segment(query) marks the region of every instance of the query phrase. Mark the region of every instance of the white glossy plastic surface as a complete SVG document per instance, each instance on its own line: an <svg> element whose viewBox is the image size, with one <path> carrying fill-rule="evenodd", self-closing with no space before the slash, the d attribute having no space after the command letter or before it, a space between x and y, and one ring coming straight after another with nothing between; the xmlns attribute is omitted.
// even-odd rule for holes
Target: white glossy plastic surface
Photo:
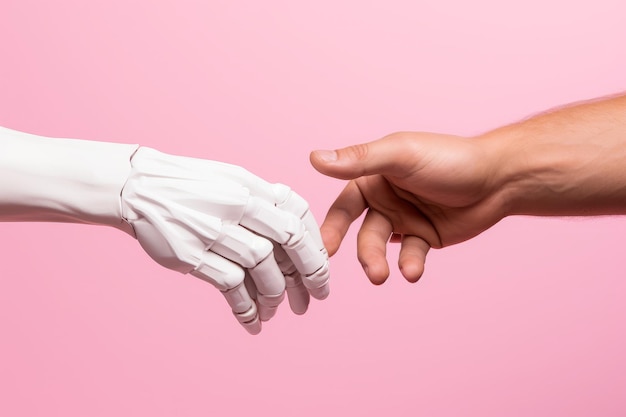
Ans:
<svg viewBox="0 0 626 417"><path fill-rule="evenodd" d="M120 192L131 170L129 160L139 146L72 139L53 139L20 132L0 127L0 221L47 221L102 224L113 226L133 233L121 217Z"/></svg>
<svg viewBox="0 0 626 417"><path fill-rule="evenodd" d="M52 139L0 128L0 221L54 221L102 224L116 227L136 237L146 252L161 265L182 273L189 273L210 283L222 292L239 322L253 335L261 331L261 322L271 319L287 292L291 309L299 315L307 311L310 295L323 300L328 294L328 258L316 223L305 200L285 185L269 183L238 166L213 161L164 154L153 149L131 145L69 139Z"/></svg>
<svg viewBox="0 0 626 417"><path fill-rule="evenodd" d="M219 162L164 154L153 149L141 147L133 156L131 161L132 169L122 193L122 215L133 228L141 245L152 258L165 267L193 275L211 283L223 293L237 318L252 333L259 333L262 321L266 321L274 315L287 290L292 310L300 315L306 311L310 295L323 300L328 294L328 258L323 246L317 225L305 201L285 185L268 183L240 167ZM245 277L253 282L245 285Z"/></svg>

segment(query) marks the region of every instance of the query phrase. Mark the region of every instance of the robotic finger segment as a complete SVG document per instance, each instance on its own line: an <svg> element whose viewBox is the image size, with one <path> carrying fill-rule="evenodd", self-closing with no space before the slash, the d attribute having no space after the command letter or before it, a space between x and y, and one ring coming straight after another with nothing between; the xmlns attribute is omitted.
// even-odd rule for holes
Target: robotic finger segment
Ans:
<svg viewBox="0 0 626 417"><path fill-rule="evenodd" d="M285 295L284 291L283 293L276 295L264 295L259 293L258 296L258 303L265 306L270 307L278 307L283 300L284 300Z"/></svg>
<svg viewBox="0 0 626 417"><path fill-rule="evenodd" d="M323 300L327 298L330 292L330 290L329 285L325 285L321 287L314 289L309 289L310 295L319 300Z"/></svg>
<svg viewBox="0 0 626 417"><path fill-rule="evenodd" d="M244 214L240 221L241 225L261 235L283 244L290 240L293 236L301 234L304 229L304 225L298 217L292 214L279 209L266 201L252 196L248 201Z"/></svg>
<svg viewBox="0 0 626 417"><path fill-rule="evenodd" d="M284 276L299 274L295 266L285 251L282 246L275 242L273 242L274 248L274 256L276 260L278 266Z"/></svg>
<svg viewBox="0 0 626 417"><path fill-rule="evenodd" d="M233 313L237 319L248 332L252 334L258 334L261 330L261 324L256 304L252 299L249 294L243 281L239 286L230 290L224 291L222 293L230 306L231 306Z"/></svg>
<svg viewBox="0 0 626 417"><path fill-rule="evenodd" d="M226 291L222 291L223 294L234 313L239 314L248 312L252 310L256 313L256 305L254 301L249 294L243 282L241 284L234 288Z"/></svg>
<svg viewBox="0 0 626 417"><path fill-rule="evenodd" d="M254 281L250 275L248 269L247 271L246 269L245 274L244 284L248 293L253 300L257 300L257 289L255 284Z"/></svg>
<svg viewBox="0 0 626 417"><path fill-rule="evenodd" d="M211 247L212 251L240 265L245 268L252 268L256 266L271 254L273 250L273 245L269 240L254 233L241 226L234 224L224 224L219 235Z"/></svg>
<svg viewBox="0 0 626 417"><path fill-rule="evenodd" d="M289 212L301 219L304 224L306 229L318 245L321 251L324 247L319 230L319 226L310 210L309 205L300 195L291 190L288 186L281 184L274 184L274 190L277 200L276 207Z"/></svg>
<svg viewBox="0 0 626 417"><path fill-rule="evenodd" d="M330 276L329 269L329 264L327 260L323 266L312 274L308 275L303 278L303 283L308 289L310 293L313 297L317 299L322 300L328 297L330 291L329 286L329 280Z"/></svg>
<svg viewBox="0 0 626 417"><path fill-rule="evenodd" d="M277 295L268 295L258 294L258 305L260 317L262 321L266 321L275 315L278 307L281 304L285 297L285 293L283 292Z"/></svg>
<svg viewBox="0 0 626 417"><path fill-rule="evenodd" d="M244 282L245 273L243 269L238 265L211 251L206 251L202 253L202 257L194 270L190 272L192 275L211 283L221 291L226 291L240 286Z"/></svg>
<svg viewBox="0 0 626 417"><path fill-rule="evenodd" d="M235 317L244 328L248 332L253 335L259 334L262 328L262 324L258 313L255 304L247 311L242 313L236 313L233 311Z"/></svg>
<svg viewBox="0 0 626 417"><path fill-rule="evenodd" d="M327 261L327 257L321 252L308 231L306 231L299 237L295 237L286 244L283 244L283 248L298 270L304 277L312 274L324 266Z"/></svg>
<svg viewBox="0 0 626 417"><path fill-rule="evenodd" d="M266 306L262 304L259 304L258 307L260 320L263 322L270 320L275 315L277 311L277 307L272 307Z"/></svg>
<svg viewBox="0 0 626 417"><path fill-rule="evenodd" d="M291 310L296 314L302 315L307 311L310 300L309 292L298 275L292 276L287 275L285 278L287 287L286 290Z"/></svg>
<svg viewBox="0 0 626 417"><path fill-rule="evenodd" d="M271 254L255 266L248 270L254 281L259 294L276 297L284 293L285 287L285 283L283 274L276 262L275 258Z"/></svg>

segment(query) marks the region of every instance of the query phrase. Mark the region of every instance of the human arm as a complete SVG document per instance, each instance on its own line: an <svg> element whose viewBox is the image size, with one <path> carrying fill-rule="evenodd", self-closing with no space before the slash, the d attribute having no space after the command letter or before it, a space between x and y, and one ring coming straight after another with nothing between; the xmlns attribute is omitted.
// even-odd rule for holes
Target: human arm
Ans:
<svg viewBox="0 0 626 417"><path fill-rule="evenodd" d="M287 292L292 310L300 315L306 311L310 296L321 299L328 295L328 263L317 225L305 201L285 185L269 183L240 167L214 161L170 155L145 147L70 139L47 138L2 128L0 132L0 221L55 221L97 224L113 226L134 236L153 259L165 267L195 276L211 283L222 292L240 323L252 334L261 331L261 322L271 318Z"/></svg>
<svg viewBox="0 0 626 417"><path fill-rule="evenodd" d="M386 245L391 236L392 241L401 241L399 268L406 279L414 283L422 275L427 252L431 247L440 248L470 239L509 215L589 215L626 214L626 95L566 106L471 138L439 134L410 132L396 133L379 140L334 151L316 151L311 154L311 163L321 173L350 181L331 207L321 228L325 244L331 256L337 251L350 225L367 209L366 215L357 238L358 257L369 279L376 284L384 283L389 273L386 257Z"/></svg>

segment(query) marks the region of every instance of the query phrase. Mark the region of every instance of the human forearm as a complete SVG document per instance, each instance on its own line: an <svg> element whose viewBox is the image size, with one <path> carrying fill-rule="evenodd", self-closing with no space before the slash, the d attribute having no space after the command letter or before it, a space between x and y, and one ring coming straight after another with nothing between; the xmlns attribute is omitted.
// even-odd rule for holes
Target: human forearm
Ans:
<svg viewBox="0 0 626 417"><path fill-rule="evenodd" d="M0 128L0 221L51 221L102 224L109 225L128 231L130 227L122 221L120 210L120 193L131 169L130 160L138 146L71 139L53 139Z"/></svg>
<svg viewBox="0 0 626 417"><path fill-rule="evenodd" d="M489 132L479 138L489 150L495 165L506 213L510 215L516 214L539 215L591 215L626 214L626 95L574 105L548 112L524 121Z"/></svg>

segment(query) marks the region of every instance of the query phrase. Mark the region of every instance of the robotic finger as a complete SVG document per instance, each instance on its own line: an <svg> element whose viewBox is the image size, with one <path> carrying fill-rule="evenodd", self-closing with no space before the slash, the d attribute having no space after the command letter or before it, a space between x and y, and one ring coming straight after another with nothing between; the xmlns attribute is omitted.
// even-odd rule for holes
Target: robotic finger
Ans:
<svg viewBox="0 0 626 417"><path fill-rule="evenodd" d="M272 185L276 200L276 207L289 212L301 219L304 224L306 229L311 235L321 251L326 251L319 230L319 226L310 210L309 205L301 196L294 192L287 186L283 184L277 183Z"/></svg>
<svg viewBox="0 0 626 417"><path fill-rule="evenodd" d="M286 276L286 290L291 310L296 314L301 315L307 311L310 300L310 295L308 290L303 283L301 278L298 276Z"/></svg>
<svg viewBox="0 0 626 417"><path fill-rule="evenodd" d="M219 254L246 268L247 272L254 282L257 294L256 299L259 306L260 319L267 322L275 313L278 306L284 299L285 285L283 274L277 264L273 254L273 246L270 241L238 225L232 224L225 224L220 235L211 246L211 251Z"/></svg>
<svg viewBox="0 0 626 417"><path fill-rule="evenodd" d="M326 261L323 267L317 270L312 274L306 276L304 282L307 286L312 296L318 299L325 299L329 293L329 276L328 253L323 243L319 230L319 226L310 210L307 202L299 195L283 184L274 184L274 191L278 201L277 207L292 213L302 220L306 230L317 248L322 254Z"/></svg>
<svg viewBox="0 0 626 417"><path fill-rule="evenodd" d="M267 321L274 316L277 310L277 307L269 307L263 304L260 304L257 299L258 297L258 292L255 283L248 270L246 270L245 278L244 283L248 292L252 298L256 303L259 315L260 321Z"/></svg>
<svg viewBox="0 0 626 417"><path fill-rule="evenodd" d="M232 310L234 315L244 328L251 334L258 334L261 330L261 325L256 304L248 292L244 280L245 274L243 269L234 263L213 252L207 251L204 254L200 263L190 274L196 277L211 283L221 291Z"/></svg>
<svg viewBox="0 0 626 417"><path fill-rule="evenodd" d="M240 323L250 334L255 335L260 333L262 327L258 310L256 305L247 292L246 286L242 283L234 288L226 291L222 291L222 293L231 307L236 318Z"/></svg>
<svg viewBox="0 0 626 417"><path fill-rule="evenodd" d="M281 246L274 242L274 253L277 263L285 278L286 284L286 290L291 310L295 313L300 315L303 314L307 311L310 300L310 295L303 283L299 273Z"/></svg>
<svg viewBox="0 0 626 417"><path fill-rule="evenodd" d="M322 252L318 250L307 230L302 237L302 238L294 243L288 243L282 246L285 251L293 261L296 267L302 276L302 280L304 284L314 298L322 300L326 298L329 294L329 262L326 256Z"/></svg>

